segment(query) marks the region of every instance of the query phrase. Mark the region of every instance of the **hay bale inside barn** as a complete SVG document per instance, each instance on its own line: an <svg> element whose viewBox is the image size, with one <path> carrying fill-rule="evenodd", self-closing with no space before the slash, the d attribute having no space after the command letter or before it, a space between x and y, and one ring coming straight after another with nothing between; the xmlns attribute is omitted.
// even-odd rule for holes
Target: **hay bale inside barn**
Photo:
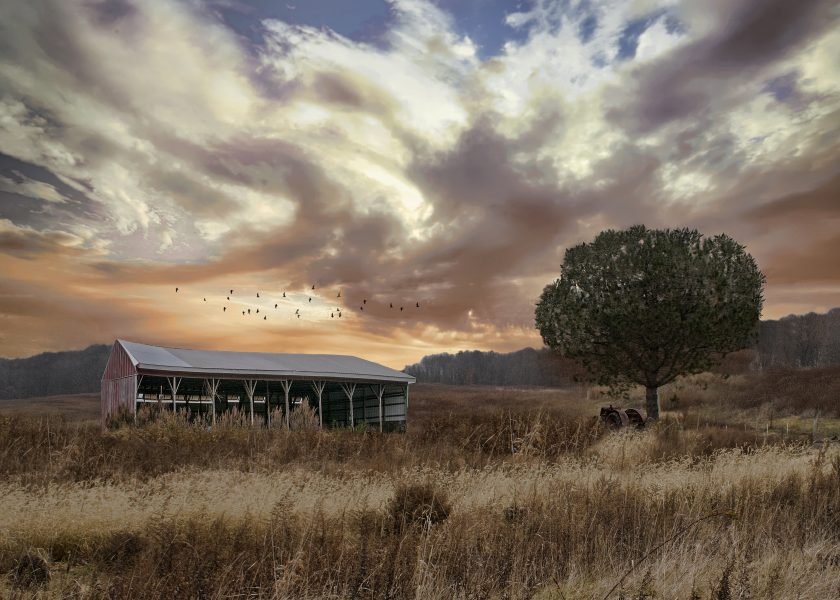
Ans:
<svg viewBox="0 0 840 600"><path fill-rule="evenodd" d="M362 424L381 431L404 431L406 424L409 385L415 382L415 378L404 373L357 357L340 355L213 351L160 347L116 339L101 381L101 424L104 429L113 418L135 419L139 408L149 404L162 410L187 411L189 415L205 415L212 423L222 413L234 411L244 414L251 424L262 423L268 424L279 415L288 427L290 411L306 403L314 410L322 427L352 427Z"/></svg>

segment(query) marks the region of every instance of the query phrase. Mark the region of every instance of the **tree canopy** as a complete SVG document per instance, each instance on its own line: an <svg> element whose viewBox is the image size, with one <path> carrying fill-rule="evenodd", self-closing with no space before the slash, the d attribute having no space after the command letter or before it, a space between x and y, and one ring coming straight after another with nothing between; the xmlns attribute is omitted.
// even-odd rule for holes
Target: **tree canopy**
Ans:
<svg viewBox="0 0 840 600"><path fill-rule="evenodd" d="M744 247L725 234L707 237L692 229L649 229L640 225L622 231L610 230L602 232L590 243L584 243L566 250L559 279L545 287L536 308L536 324L546 345L568 357L580 360L596 382L616 388L638 384L646 387L648 417L659 418L658 388L679 376L707 370L726 354L750 345L757 330L763 302L764 276Z"/></svg>

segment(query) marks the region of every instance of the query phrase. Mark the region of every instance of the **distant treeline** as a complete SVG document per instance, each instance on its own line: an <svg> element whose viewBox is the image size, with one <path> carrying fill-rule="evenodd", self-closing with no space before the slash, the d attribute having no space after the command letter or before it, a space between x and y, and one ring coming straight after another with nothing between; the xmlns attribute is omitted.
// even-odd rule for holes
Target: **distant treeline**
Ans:
<svg viewBox="0 0 840 600"><path fill-rule="evenodd" d="M825 314L810 313L803 315L789 316L776 321L761 321L759 338L756 348L757 355L755 368L762 369L779 366L784 367L816 367L840 365L840 308L835 308Z"/></svg>
<svg viewBox="0 0 840 600"><path fill-rule="evenodd" d="M469 351L426 356L420 362L403 369L421 382L461 385L466 384L503 386L566 386L584 373L577 364L545 349L526 348L512 353ZM759 339L754 349L728 356L720 370L731 373L777 367L795 368L840 365L840 307L825 314L810 314L786 317L777 321L764 321L760 324ZM63 394L98 392L101 378L110 350L110 345L94 345L84 350L46 353L23 359L0 359L0 399L22 398Z"/></svg>
<svg viewBox="0 0 840 600"><path fill-rule="evenodd" d="M98 392L101 378L111 349L110 345L93 345L83 350L45 353L22 359L0 359L0 399L26 398L31 397L92 392Z"/></svg>
<svg viewBox="0 0 840 600"><path fill-rule="evenodd" d="M463 351L456 354L446 353L426 356L418 363L406 367L404 371L416 377L419 382L461 385L469 384L503 386L557 386L571 384L582 372L576 363L558 356L547 349L527 349L505 354L495 352ZM801 368L840 365L840 308L836 308L825 314L792 315L778 320L764 321L760 323L758 340L753 349L729 355L718 370L729 373L741 372L749 369L760 370L776 367Z"/></svg>
<svg viewBox="0 0 840 600"><path fill-rule="evenodd" d="M418 382L463 385L475 384L479 385L512 386L528 385L553 387L566 385L584 373L576 362L566 359L547 349L526 348L521 350L509 353L474 351L463 351L456 354L445 353L425 356L420 362L406 367L403 371L417 378Z"/></svg>

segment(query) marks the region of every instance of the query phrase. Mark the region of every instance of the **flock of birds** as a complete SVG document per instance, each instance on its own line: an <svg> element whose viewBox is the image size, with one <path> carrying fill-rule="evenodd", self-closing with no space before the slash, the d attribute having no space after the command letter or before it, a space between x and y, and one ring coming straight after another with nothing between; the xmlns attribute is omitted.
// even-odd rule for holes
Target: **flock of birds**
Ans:
<svg viewBox="0 0 840 600"><path fill-rule="evenodd" d="M248 307L240 311L243 316L256 315L260 315L260 307ZM330 308L330 318L342 318L342 312L347 310L339 306L334 309ZM368 303L367 298L363 298L358 310L363 313ZM230 302L231 298L234 294L234 289L230 289L228 294L226 294L226 301ZM296 308L294 314L299 320L302 316L300 308ZM388 302L389 310L393 310L396 308L393 302ZM268 316L265 312L265 307L262 307L264 311L262 320L267 321ZM274 309L276 310L280 307L280 302L274 302ZM222 309L225 314L228 308L227 304L223 304ZM309 295L307 304L311 305L313 298ZM399 312L404 312L406 306L399 306ZM288 299L285 290L282 294L282 299ZM421 307L418 300L415 304L415 310ZM180 293L180 288L175 286L175 294ZM342 298L340 289L335 297ZM315 291L317 286L311 285L311 291ZM256 291L256 298L260 300L260 293ZM207 303L207 297L202 297L203 302ZM254 308L253 314L251 309Z"/></svg>

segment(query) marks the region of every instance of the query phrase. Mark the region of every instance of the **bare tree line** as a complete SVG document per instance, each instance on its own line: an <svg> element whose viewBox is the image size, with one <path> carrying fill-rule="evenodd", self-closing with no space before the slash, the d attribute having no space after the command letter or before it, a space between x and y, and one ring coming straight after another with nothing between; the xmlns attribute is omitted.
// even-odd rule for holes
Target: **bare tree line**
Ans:
<svg viewBox="0 0 840 600"><path fill-rule="evenodd" d="M526 348L512 353L468 351L430 355L404 369L421 382L460 385L528 386L561 386L570 384L584 374L578 365L545 349ZM825 314L810 313L761 322L758 339L751 353L743 353L724 367L729 372L739 369L804 368L840 365L840 307ZM79 351L52 352L21 359L0 359L0 399L21 398L65 394L97 392L110 349L110 345L95 345Z"/></svg>
<svg viewBox="0 0 840 600"><path fill-rule="evenodd" d="M403 369L421 382L460 385L531 386L566 386L582 376L582 371L576 364L545 349L526 349L506 354L493 352L463 351L455 354L445 353L427 356L417 363ZM731 372L740 369L763 370L776 367L793 368L807 368L840 365L840 308L835 308L825 314L808 313L804 315L793 315L777 320L761 321L758 339L751 351L737 353L729 358L722 367L722 371Z"/></svg>
<svg viewBox="0 0 840 600"><path fill-rule="evenodd" d="M783 367L804 368L840 365L840 308L835 308L825 314L810 313L803 315L793 315L774 321L762 321L759 338L756 348L757 355L755 368L764 369L775 367Z"/></svg>
<svg viewBox="0 0 840 600"><path fill-rule="evenodd" d="M31 357L18 359L0 359L0 400L66 394L98 392L102 375L111 349L111 345L93 345L83 350L43 353Z"/></svg>

